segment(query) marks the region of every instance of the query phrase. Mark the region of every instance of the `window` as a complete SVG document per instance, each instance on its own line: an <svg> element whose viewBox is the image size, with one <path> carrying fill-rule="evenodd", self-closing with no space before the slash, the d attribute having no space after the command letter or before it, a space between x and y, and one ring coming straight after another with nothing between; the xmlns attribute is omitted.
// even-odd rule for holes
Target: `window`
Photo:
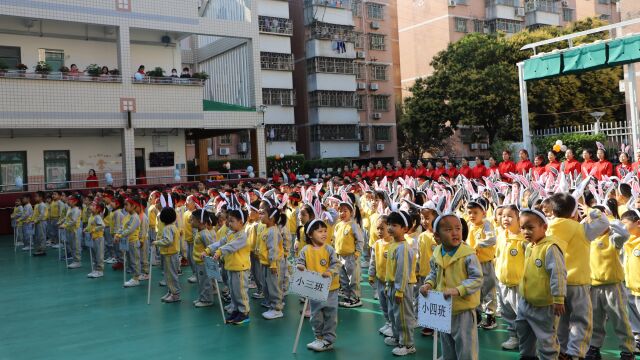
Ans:
<svg viewBox="0 0 640 360"><path fill-rule="evenodd" d="M9 152L0 152L0 192L5 191L20 191L27 190L22 187L16 187L15 185L17 177L21 177L23 183L27 183L26 151L13 151Z"/></svg>
<svg viewBox="0 0 640 360"><path fill-rule="evenodd" d="M567 8L563 8L563 21L565 22L569 22L574 21L574 9Z"/></svg>
<svg viewBox="0 0 640 360"><path fill-rule="evenodd" d="M383 20L384 18L384 5L375 3L367 3L367 17L370 19Z"/></svg>
<svg viewBox="0 0 640 360"><path fill-rule="evenodd" d="M231 134L230 133L228 134L220 135L219 140L220 145L231 145L232 141L231 138Z"/></svg>
<svg viewBox="0 0 640 360"><path fill-rule="evenodd" d="M264 88L262 90L263 100L263 104L268 105L294 106L295 106L295 93L293 89Z"/></svg>
<svg viewBox="0 0 640 360"><path fill-rule="evenodd" d="M294 63L292 54L281 53L261 52L261 68L265 70L271 70L290 71L294 70Z"/></svg>
<svg viewBox="0 0 640 360"><path fill-rule="evenodd" d="M356 62L355 64L354 62L356 78L357 80L364 79L365 79L365 69L366 65L364 63Z"/></svg>
<svg viewBox="0 0 640 360"><path fill-rule="evenodd" d="M70 175L70 154L68 150L57 150L55 151L44 151L44 165L46 189L50 190L53 189L64 189L69 187Z"/></svg>
<svg viewBox="0 0 640 360"><path fill-rule="evenodd" d="M384 35L376 34L369 34L369 49L372 50L379 50L384 51L385 49L385 37Z"/></svg>
<svg viewBox="0 0 640 360"><path fill-rule="evenodd" d="M345 42L355 42L355 33L353 30L353 26L335 24L325 23L316 21L309 26L309 39L319 39L336 41L339 40Z"/></svg>
<svg viewBox="0 0 640 360"><path fill-rule="evenodd" d="M502 19L496 19L487 22L487 27L488 25L489 32L494 33L499 31L506 33L516 33L521 31L522 27L522 22L514 20Z"/></svg>
<svg viewBox="0 0 640 360"><path fill-rule="evenodd" d="M485 25L486 26L484 21L476 19L473 20L474 32L477 33L484 33L485 29Z"/></svg>
<svg viewBox="0 0 640 360"><path fill-rule="evenodd" d="M17 65L21 63L21 51L20 47L16 47L0 46L0 62L4 62L10 69L15 69Z"/></svg>
<svg viewBox="0 0 640 360"><path fill-rule="evenodd" d="M366 110L366 95L362 94L358 94L356 98L356 107L358 111L362 111Z"/></svg>
<svg viewBox="0 0 640 360"><path fill-rule="evenodd" d="M116 9L120 11L131 11L131 1L133 0L116 0Z"/></svg>
<svg viewBox="0 0 640 360"><path fill-rule="evenodd" d="M607 14L602 14L598 16L600 17L599 18L604 21L609 21L611 16Z"/></svg>
<svg viewBox="0 0 640 360"><path fill-rule="evenodd" d="M358 32L355 32L354 35L354 43L355 43L354 47L357 49L364 49L365 43L365 38L363 34Z"/></svg>
<svg viewBox="0 0 640 360"><path fill-rule="evenodd" d="M598 0L598 3L601 4L608 5L610 2L610 0Z"/></svg>
<svg viewBox="0 0 640 360"><path fill-rule="evenodd" d="M315 125L311 127L311 141L358 141L360 136L359 131L360 125Z"/></svg>
<svg viewBox="0 0 640 360"><path fill-rule="evenodd" d="M356 108L356 93L347 91L326 91L322 90L320 91L314 91L309 94L309 99L310 107L331 107Z"/></svg>
<svg viewBox="0 0 640 360"><path fill-rule="evenodd" d="M307 68L309 73L323 73L346 74L350 75L355 73L354 67L354 63L353 59L338 58L326 57L315 57L311 59L307 59Z"/></svg>
<svg viewBox="0 0 640 360"><path fill-rule="evenodd" d="M291 35L293 32L291 19L265 16L259 16L259 31L269 33L284 34Z"/></svg>
<svg viewBox="0 0 640 360"><path fill-rule="evenodd" d="M460 18L456 17L455 20L455 31L465 33L467 33L467 19L463 18Z"/></svg>
<svg viewBox="0 0 640 360"><path fill-rule="evenodd" d="M351 6L352 13L354 17L360 17L362 12L362 5L361 0L353 0Z"/></svg>
<svg viewBox="0 0 640 360"><path fill-rule="evenodd" d="M297 136L296 127L292 125L276 124L266 125L265 132L266 137L268 141L286 141L293 142L297 141Z"/></svg>
<svg viewBox="0 0 640 360"><path fill-rule="evenodd" d="M387 95L371 95L371 100L373 111L389 111L389 96Z"/></svg>
<svg viewBox="0 0 640 360"><path fill-rule="evenodd" d="M391 127L389 126L375 126L373 127L374 139L376 141L391 141Z"/></svg>
<svg viewBox="0 0 640 360"><path fill-rule="evenodd" d="M386 65L370 64L372 65L369 65L370 72L370 76L372 80L388 80L387 75L387 70L388 66Z"/></svg>
<svg viewBox="0 0 640 360"><path fill-rule="evenodd" d="M367 143L369 142L369 138L368 134L369 134L368 128L370 128L367 126L360 126L360 130L359 128L360 134L360 141Z"/></svg>

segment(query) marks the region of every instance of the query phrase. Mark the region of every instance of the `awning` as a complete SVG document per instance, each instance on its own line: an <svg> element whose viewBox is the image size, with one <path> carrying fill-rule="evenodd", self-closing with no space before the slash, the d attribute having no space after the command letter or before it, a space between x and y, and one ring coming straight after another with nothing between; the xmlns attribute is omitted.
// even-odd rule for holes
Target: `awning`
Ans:
<svg viewBox="0 0 640 360"><path fill-rule="evenodd" d="M524 61L524 80L542 79L557 76L561 74L562 66L562 58L561 53L556 53L543 56L534 57Z"/></svg>
<svg viewBox="0 0 640 360"><path fill-rule="evenodd" d="M622 65L634 62L640 61L640 35L636 36L633 36L621 38L613 40L608 43L609 49L609 59L608 64L612 66L617 65Z"/></svg>
<svg viewBox="0 0 640 360"><path fill-rule="evenodd" d="M591 45L573 48L562 53L563 59L563 68L562 73L567 74L576 73L588 70L594 70L606 67L607 65L607 44L603 42Z"/></svg>
<svg viewBox="0 0 640 360"><path fill-rule="evenodd" d="M230 104L219 102L208 100L203 100L203 111L238 111L255 112L256 110L255 108L251 108L238 105Z"/></svg>

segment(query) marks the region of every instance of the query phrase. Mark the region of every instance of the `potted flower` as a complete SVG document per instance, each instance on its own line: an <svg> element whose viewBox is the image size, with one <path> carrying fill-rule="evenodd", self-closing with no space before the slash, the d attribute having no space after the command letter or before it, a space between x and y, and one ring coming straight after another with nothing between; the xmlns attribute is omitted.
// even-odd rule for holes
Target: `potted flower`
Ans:
<svg viewBox="0 0 640 360"><path fill-rule="evenodd" d="M113 76L117 76L120 75L120 71L117 69L113 69L109 71L109 74Z"/></svg>
<svg viewBox="0 0 640 360"><path fill-rule="evenodd" d="M91 64L86 67L85 72L89 75L95 79L92 80L96 80L96 78L100 76L101 72L101 68L96 64Z"/></svg>
<svg viewBox="0 0 640 360"><path fill-rule="evenodd" d="M8 68L8 64L4 61L1 58L0 60L0 77L4 77L6 72Z"/></svg>
<svg viewBox="0 0 640 360"><path fill-rule="evenodd" d="M44 78L51 72L51 65L44 61L39 61L35 68L35 72L39 74Z"/></svg>
<svg viewBox="0 0 640 360"><path fill-rule="evenodd" d="M16 65L16 69L18 70L19 76L20 77L25 77L26 70L28 69L28 65L27 67L25 64L19 63L21 64Z"/></svg>
<svg viewBox="0 0 640 360"><path fill-rule="evenodd" d="M199 79L203 82L209 79L209 75L205 72L197 72L192 75L193 78Z"/></svg>
<svg viewBox="0 0 640 360"><path fill-rule="evenodd" d="M151 78L160 78L164 77L164 73L165 71L160 67L155 67L154 69L147 72L146 75Z"/></svg>

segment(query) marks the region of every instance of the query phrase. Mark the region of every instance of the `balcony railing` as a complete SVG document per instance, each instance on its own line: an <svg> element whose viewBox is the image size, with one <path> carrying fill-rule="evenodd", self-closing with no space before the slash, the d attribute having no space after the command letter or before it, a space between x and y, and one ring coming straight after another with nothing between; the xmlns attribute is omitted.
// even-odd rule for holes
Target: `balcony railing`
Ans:
<svg viewBox="0 0 640 360"><path fill-rule="evenodd" d="M266 70L290 71L294 71L294 60L292 54L281 53L261 52L261 69Z"/></svg>
<svg viewBox="0 0 640 360"><path fill-rule="evenodd" d="M259 32L282 34L287 35L293 35L293 24L290 19L274 17L264 16L259 16Z"/></svg>
<svg viewBox="0 0 640 360"><path fill-rule="evenodd" d="M276 124L267 124L265 130L265 135L268 142L278 141L282 141L297 142L297 131L296 127L292 125Z"/></svg>
<svg viewBox="0 0 640 360"><path fill-rule="evenodd" d="M320 91L314 91L309 93L309 101L310 107L325 107L348 108L356 108L357 104L357 96L355 92L343 91L328 91L322 90Z"/></svg>
<svg viewBox="0 0 640 360"><path fill-rule="evenodd" d="M555 1L549 0L532 0L525 3L526 12L530 12L539 11L551 13L559 13L560 11Z"/></svg>
<svg viewBox="0 0 640 360"><path fill-rule="evenodd" d="M58 72L42 73L28 72L25 70L10 70L6 72L0 71L0 78L30 79L39 80L75 81L88 82L104 82L117 83L122 81L122 77L119 75L111 75L93 76L82 74L73 74Z"/></svg>
<svg viewBox="0 0 640 360"><path fill-rule="evenodd" d="M295 106L296 104L295 93L293 89L262 88L263 99L263 103L266 105Z"/></svg>
<svg viewBox="0 0 640 360"><path fill-rule="evenodd" d="M133 84L149 84L172 85L176 85L199 86L203 86L205 81L203 79L195 78L186 78L164 77L153 77L147 76L139 80L134 77L132 79Z"/></svg>
<svg viewBox="0 0 640 360"><path fill-rule="evenodd" d="M311 129L311 141L359 141L360 139L359 125L314 125Z"/></svg>
<svg viewBox="0 0 640 360"><path fill-rule="evenodd" d="M307 68L309 73L323 73L344 74L351 75L355 74L354 62L353 59L338 58L324 57L315 57L311 59L307 59Z"/></svg>
<svg viewBox="0 0 640 360"><path fill-rule="evenodd" d="M486 7L490 7L498 5L501 5L515 7L520 7L520 0L485 0L485 5Z"/></svg>
<svg viewBox="0 0 640 360"><path fill-rule="evenodd" d="M308 26L310 39L333 40L340 40L346 42L355 42L356 38L356 34L354 31L354 27L350 26L334 24L318 22L316 21Z"/></svg>
<svg viewBox="0 0 640 360"><path fill-rule="evenodd" d="M347 9L351 10L351 0L305 0L305 7L316 6L324 6L334 8Z"/></svg>

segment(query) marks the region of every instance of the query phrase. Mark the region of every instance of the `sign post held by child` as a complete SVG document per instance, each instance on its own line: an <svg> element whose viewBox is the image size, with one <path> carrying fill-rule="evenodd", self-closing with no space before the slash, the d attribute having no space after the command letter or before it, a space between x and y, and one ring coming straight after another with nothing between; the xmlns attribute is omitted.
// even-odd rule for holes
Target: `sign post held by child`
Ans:
<svg viewBox="0 0 640 360"><path fill-rule="evenodd" d="M218 285L218 281L222 281L222 277L219 264L216 260L209 256L204 257L205 270L207 278L211 280L215 286L215 289L217 296L221 312L223 323L225 322L225 318L223 305Z"/></svg>
<svg viewBox="0 0 640 360"><path fill-rule="evenodd" d="M295 294L305 298L305 302L303 308L296 335L293 348L292 353L296 353L302 326L304 319L304 315L310 299L316 301L322 302L327 300L329 295L329 291L332 279L329 277L325 278L320 274L308 271L301 271L296 269L294 273L290 284L289 293Z"/></svg>
<svg viewBox="0 0 640 360"><path fill-rule="evenodd" d="M438 331L450 334L451 332L452 310L452 301L451 297L445 298L443 292L429 291L428 296L419 296L418 313L418 325L426 328L430 328L434 330L433 343L433 358L437 360L437 337Z"/></svg>

